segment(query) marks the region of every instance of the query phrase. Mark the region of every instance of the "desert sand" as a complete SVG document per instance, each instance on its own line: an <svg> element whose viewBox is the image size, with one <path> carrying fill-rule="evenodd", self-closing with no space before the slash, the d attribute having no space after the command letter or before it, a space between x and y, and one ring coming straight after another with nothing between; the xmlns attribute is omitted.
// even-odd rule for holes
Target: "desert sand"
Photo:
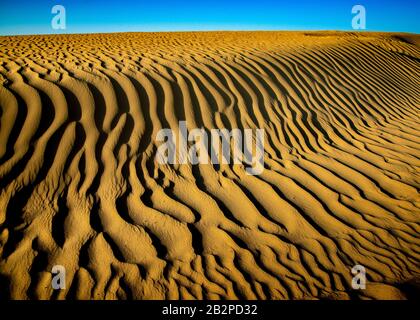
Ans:
<svg viewBox="0 0 420 320"><path fill-rule="evenodd" d="M405 299L417 294L420 275L420 112L420 36L404 34L326 32L195 32L191 33L137 33L0 37L0 299ZM157 164L155 135L162 128L177 129L180 120L186 121L189 128L265 129L264 170L260 175L247 175L242 164ZM366 267L367 282L365 290L353 290L351 269L356 263ZM51 284L55 264L66 268L66 288L54 291Z"/></svg>

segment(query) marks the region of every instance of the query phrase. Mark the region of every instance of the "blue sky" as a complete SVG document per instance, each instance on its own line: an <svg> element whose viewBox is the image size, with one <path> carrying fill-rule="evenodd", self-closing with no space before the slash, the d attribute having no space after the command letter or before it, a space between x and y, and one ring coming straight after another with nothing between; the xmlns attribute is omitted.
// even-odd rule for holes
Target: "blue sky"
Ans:
<svg viewBox="0 0 420 320"><path fill-rule="evenodd" d="M176 31L199 30L351 30L352 7L357 4L362 4L366 9L366 31L396 31L420 33L420 0L322 0L318 1L310 0L211 0L157 0L153 1L131 0L110 1L106 0L83 0L79 1L59 0L0 0L0 35L66 33L114 32L127 31ZM58 4L66 7L66 30L54 30L51 26L52 15L51 8Z"/></svg>

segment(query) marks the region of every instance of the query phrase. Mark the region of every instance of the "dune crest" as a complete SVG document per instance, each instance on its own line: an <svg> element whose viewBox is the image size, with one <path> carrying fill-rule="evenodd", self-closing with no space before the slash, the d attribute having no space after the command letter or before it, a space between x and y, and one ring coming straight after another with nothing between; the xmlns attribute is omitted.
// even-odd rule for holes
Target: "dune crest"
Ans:
<svg viewBox="0 0 420 320"><path fill-rule="evenodd" d="M191 33L141 33L0 37L0 298L51 299L284 299L410 298L406 287L418 282L420 271L420 170L420 61L419 36L375 33L297 32L195 32ZM155 157L158 146L156 135L163 127L177 132L180 121L186 121L189 129L265 129L264 170L260 175L247 175L244 166L236 164L158 164ZM365 266L367 274L367 290L353 290L351 268L357 264ZM60 264L66 269L66 290L51 289L52 267Z"/></svg>

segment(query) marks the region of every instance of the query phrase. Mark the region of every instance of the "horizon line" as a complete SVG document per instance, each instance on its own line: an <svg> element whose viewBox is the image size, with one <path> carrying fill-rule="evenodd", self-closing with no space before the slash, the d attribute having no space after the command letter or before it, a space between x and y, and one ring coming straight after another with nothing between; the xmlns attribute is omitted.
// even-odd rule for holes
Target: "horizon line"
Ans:
<svg viewBox="0 0 420 320"><path fill-rule="evenodd" d="M326 32L349 33L359 33L361 34L366 33L403 34L420 35L420 33L413 32L407 31L394 31L372 30L365 30L343 29L207 29L199 30L193 29L187 30L189 29L183 30L159 30L155 31L151 30L145 31L140 30L138 31L120 31L98 32L64 33L55 33L11 34L4 34L0 33L0 37L8 37L31 36L49 36L72 35L87 35L110 34L142 33L201 33L224 32L293 32L306 32L310 33L319 32Z"/></svg>

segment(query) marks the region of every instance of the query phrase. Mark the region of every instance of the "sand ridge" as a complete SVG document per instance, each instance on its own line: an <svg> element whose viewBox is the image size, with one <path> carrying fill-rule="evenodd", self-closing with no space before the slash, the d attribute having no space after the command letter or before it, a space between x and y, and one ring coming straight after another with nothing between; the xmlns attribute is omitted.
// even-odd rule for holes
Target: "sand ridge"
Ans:
<svg viewBox="0 0 420 320"><path fill-rule="evenodd" d="M407 298L405 288L419 279L420 167L419 107L420 63L419 36L400 34L325 32L195 32L191 33L138 33L0 37L0 297L47 299L222 299ZM242 166L230 164L212 165L161 165L156 162L156 133L163 128L178 130L179 121L186 121L189 128L265 129L264 170L261 175L248 176ZM369 285L366 290L352 291L350 270L356 263L366 267ZM50 286L54 264L66 267L66 289L55 291Z"/></svg>

